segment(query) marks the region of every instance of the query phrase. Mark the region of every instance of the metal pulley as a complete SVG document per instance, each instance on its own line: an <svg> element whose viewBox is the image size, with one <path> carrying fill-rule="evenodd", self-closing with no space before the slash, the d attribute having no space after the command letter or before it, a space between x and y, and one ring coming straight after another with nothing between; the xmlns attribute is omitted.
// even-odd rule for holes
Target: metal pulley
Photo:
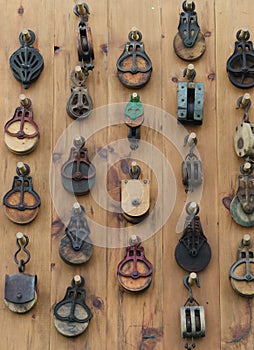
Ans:
<svg viewBox="0 0 254 350"><path fill-rule="evenodd" d="M205 51L206 47L204 34L200 30L197 19L197 14L195 10L195 3L191 0L185 0L182 4L183 13L181 11L180 18L178 28L178 32L175 37L173 44L176 55L180 58L187 61L193 61L201 57Z"/></svg>
<svg viewBox="0 0 254 350"><path fill-rule="evenodd" d="M195 133L191 133L191 134L186 136L184 140L184 146L189 145L190 149L190 150L185 159L182 163L182 181L183 185L187 188L185 190L186 192L191 191L191 192L197 187L201 185L203 181L203 170L202 163L194 153L193 150L197 144L197 138Z"/></svg>
<svg viewBox="0 0 254 350"><path fill-rule="evenodd" d="M202 125L203 119L204 97L204 83L196 82L198 83L193 82L196 75L196 72L193 64L189 64L187 68L186 67L182 75L187 78L189 82L178 82L178 104L177 115L178 115L177 119L179 123L190 125Z"/></svg>
<svg viewBox="0 0 254 350"><path fill-rule="evenodd" d="M123 216L127 219L126 220L132 223L138 223L144 219L149 212L150 204L150 184L149 180L145 179L141 180L139 178L141 171L140 167L135 163L137 162L132 162L129 172L131 179L127 180L127 179L121 181L121 207L123 212Z"/></svg>
<svg viewBox="0 0 254 350"><path fill-rule="evenodd" d="M140 139L140 128L144 121L144 110L142 104L140 100L140 96L136 93L132 93L130 97L130 101L127 104L125 108L125 123L128 128L128 138L130 142L130 147L133 151L134 150L138 148L138 143Z"/></svg>
<svg viewBox="0 0 254 350"><path fill-rule="evenodd" d="M28 237L19 232L16 236L16 243L18 247L17 251L15 252L14 259L15 263L18 265L19 273L10 275L5 275L5 279L4 298L5 303L11 311L18 313L25 313L29 311L35 304L37 300L37 294L36 290L37 280L37 276L24 273L26 264L30 261L30 253L26 248L29 242ZM18 260L19 253L20 253L27 258Z"/></svg>
<svg viewBox="0 0 254 350"><path fill-rule="evenodd" d="M87 305L85 301L86 293L84 287L85 281L82 276L77 275L72 279L71 286L67 287L66 293L63 299L54 306L54 323L56 328L58 332L65 336L70 337L78 336L86 330L92 317L92 313L90 309Z"/></svg>
<svg viewBox="0 0 254 350"><path fill-rule="evenodd" d="M175 250L175 258L178 265L185 270L189 272L193 271L196 272L202 271L209 264L211 257L211 249L203 232L202 226L198 214L199 208L196 202L191 202L186 205L187 218L186 216L185 226L183 234L178 243Z"/></svg>
<svg viewBox="0 0 254 350"><path fill-rule="evenodd" d="M122 287L126 290L132 292L139 292L144 290L150 286L152 279L153 267L151 263L146 259L144 249L141 245L141 241L139 237L133 235L130 239L130 245L126 249L126 253L124 259L118 264L117 273L119 282Z"/></svg>
<svg viewBox="0 0 254 350"><path fill-rule="evenodd" d="M83 64L80 64L88 70L92 70L94 67L93 63L94 57L93 43L92 39L91 28L87 24L88 18L90 14L89 8L87 4L79 0L75 6L73 10L75 15L79 17L79 24L76 30L76 35L78 55L78 60Z"/></svg>
<svg viewBox="0 0 254 350"><path fill-rule="evenodd" d="M14 153L22 155L27 154L33 151L36 147L38 143L39 139L39 129L37 125L33 119L33 111L31 107L31 100L27 98L22 93L20 96L20 107L17 107L13 116L4 126L4 141L9 150Z"/></svg>
<svg viewBox="0 0 254 350"><path fill-rule="evenodd" d="M65 234L61 241L59 248L59 253L61 257L65 262L70 264L75 265L81 264L87 262L90 258L92 254L93 250L93 245L91 240L89 236L90 230L87 220L85 216L85 209L77 201L73 206L72 211L72 215L68 224L65 230Z"/></svg>
<svg viewBox="0 0 254 350"><path fill-rule="evenodd" d="M184 286L188 289L189 293L189 297L186 302L184 306L180 308L180 314L181 334L182 338L192 339L192 343L190 345L188 342L184 345L186 349L192 349L197 345L193 341L193 339L204 337L206 332L205 321L205 311L203 306L200 306L198 302L193 298L192 289L191 285L195 284L200 287L198 278L197 274L193 272L193 273L184 277Z"/></svg>
<svg viewBox="0 0 254 350"><path fill-rule="evenodd" d="M145 47L142 41L142 35L134 26L128 36L129 42L126 43L123 51L121 55L118 59L116 64L118 77L122 84L129 88L133 88L134 89L143 87L150 79L152 72L152 63L145 51Z"/></svg>
<svg viewBox="0 0 254 350"><path fill-rule="evenodd" d="M240 169L241 173L238 177L238 188L236 194L230 204L230 211L231 215L235 222L242 226L247 227L254 227L254 183L253 166L253 162L247 161L241 165Z"/></svg>
<svg viewBox="0 0 254 350"><path fill-rule="evenodd" d="M234 138L234 145L236 154L240 157L254 157L254 124L250 124L248 112L251 105L250 95L247 92L245 95L240 97L237 101L237 108L243 108L244 110L244 115L242 121L236 128L236 130Z"/></svg>
<svg viewBox="0 0 254 350"><path fill-rule="evenodd" d="M231 267L229 273L230 281L233 288L235 292L242 296L247 297L254 297L254 250L251 237L247 234L242 237L238 250L237 255L237 260Z"/></svg>
<svg viewBox="0 0 254 350"><path fill-rule="evenodd" d="M93 106L92 100L88 92L88 88L86 85L86 81L88 76L88 72L85 68L80 66L76 66L74 70L72 71L71 76L72 85L71 90L71 95L67 101L66 110L69 116L74 120L78 119L82 120L87 118L91 114Z"/></svg>
<svg viewBox="0 0 254 350"><path fill-rule="evenodd" d="M13 182L11 190L6 193L3 198L4 211L8 218L12 221L19 224L26 224L34 220L38 213L39 209L41 203L39 195L33 190L32 179L29 175L30 171L30 167L28 165L18 161L16 171L18 176L14 176Z"/></svg>
<svg viewBox="0 0 254 350"><path fill-rule="evenodd" d="M94 185L95 181L96 174L96 170L93 164L89 161L88 154L88 150L85 146L85 139L79 135L74 138L74 147L71 148L69 157L67 161L62 165L61 171L62 183L65 189L71 193L73 193L76 195L83 195L88 193Z"/></svg>
<svg viewBox="0 0 254 350"><path fill-rule="evenodd" d="M249 40L250 34L247 27L245 27L239 30L238 30L236 34L237 42L235 42L234 51L227 61L226 68L228 75L229 79L233 85L239 88L244 89L248 89L254 86L254 58L253 43Z"/></svg>
<svg viewBox="0 0 254 350"><path fill-rule="evenodd" d="M19 81L20 81L25 89L29 88L32 83L36 81L39 77L44 67L44 62L43 58L39 52L32 45L35 40L35 35L33 31L25 29L20 33L19 38L20 43L21 47L11 55L10 60L10 66L13 72L14 77Z"/></svg>

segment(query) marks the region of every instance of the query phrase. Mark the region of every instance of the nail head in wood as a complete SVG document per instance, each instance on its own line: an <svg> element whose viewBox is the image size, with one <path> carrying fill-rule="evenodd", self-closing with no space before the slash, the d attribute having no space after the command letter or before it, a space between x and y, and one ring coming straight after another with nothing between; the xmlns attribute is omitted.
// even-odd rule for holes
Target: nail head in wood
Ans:
<svg viewBox="0 0 254 350"><path fill-rule="evenodd" d="M137 164L134 160L131 164L132 174L135 175L137 174Z"/></svg>
<svg viewBox="0 0 254 350"><path fill-rule="evenodd" d="M79 275L75 275L74 277L74 281L75 285L80 285L82 280L81 281L81 276Z"/></svg>
<svg viewBox="0 0 254 350"><path fill-rule="evenodd" d="M249 246L251 243L251 238L249 234L245 234L243 237L242 242L244 246Z"/></svg>
<svg viewBox="0 0 254 350"><path fill-rule="evenodd" d="M195 272L193 272L191 273L190 274L188 279L188 283L190 286L194 285L194 284L197 279L197 274Z"/></svg>
<svg viewBox="0 0 254 350"><path fill-rule="evenodd" d="M192 132L191 132L188 138L188 145L191 146L196 142L197 138L196 133Z"/></svg>
<svg viewBox="0 0 254 350"><path fill-rule="evenodd" d="M248 31L248 27L246 26L242 27L241 30L240 35L239 35L241 39L244 39L247 35Z"/></svg>
<svg viewBox="0 0 254 350"><path fill-rule="evenodd" d="M245 93L243 96L241 103L241 107L244 107L242 108L246 107L247 103L248 104L250 100L250 95L249 93Z"/></svg>
<svg viewBox="0 0 254 350"><path fill-rule="evenodd" d="M189 64L187 68L186 75L187 79L190 79L195 69L193 64Z"/></svg>
<svg viewBox="0 0 254 350"><path fill-rule="evenodd" d="M22 232L18 232L16 235L16 237L22 246L23 245L26 243L26 239Z"/></svg>
<svg viewBox="0 0 254 350"><path fill-rule="evenodd" d="M186 6L185 4L186 8L187 9L191 9L193 5L193 1L191 0L186 0Z"/></svg>
<svg viewBox="0 0 254 350"><path fill-rule="evenodd" d="M131 235L130 240L130 244L134 244L134 245L139 243L139 240L137 236L135 235Z"/></svg>
<svg viewBox="0 0 254 350"><path fill-rule="evenodd" d="M80 80L83 80L84 78L84 74L82 70L81 66L76 66L75 69L75 73L76 77Z"/></svg>
<svg viewBox="0 0 254 350"><path fill-rule="evenodd" d="M28 30L27 29L23 29L22 34L22 39L26 42L28 42L31 38L31 36Z"/></svg>
<svg viewBox="0 0 254 350"><path fill-rule="evenodd" d="M25 106L28 104L28 100L25 95L26 94L20 94L19 97L21 103Z"/></svg>
<svg viewBox="0 0 254 350"><path fill-rule="evenodd" d="M26 171L27 170L23 162L18 162L17 165L17 167L21 174L24 174Z"/></svg>
<svg viewBox="0 0 254 350"><path fill-rule="evenodd" d="M252 165L251 164L250 162L245 162L243 166L243 170L246 171L246 172L250 170Z"/></svg>
<svg viewBox="0 0 254 350"><path fill-rule="evenodd" d="M78 0L80 1L77 1L78 12L80 15L85 16L87 14L86 11L85 7L84 6L84 2L82 0Z"/></svg>
<svg viewBox="0 0 254 350"><path fill-rule="evenodd" d="M81 212L81 207L79 203L77 202L76 201L73 205L73 209L76 214L80 214Z"/></svg>

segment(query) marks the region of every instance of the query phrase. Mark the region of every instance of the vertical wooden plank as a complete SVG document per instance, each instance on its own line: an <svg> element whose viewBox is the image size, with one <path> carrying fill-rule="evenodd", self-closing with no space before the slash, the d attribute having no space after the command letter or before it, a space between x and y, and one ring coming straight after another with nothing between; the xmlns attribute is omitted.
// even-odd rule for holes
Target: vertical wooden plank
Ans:
<svg viewBox="0 0 254 350"><path fill-rule="evenodd" d="M217 222L218 218L217 205L217 171L216 148L216 126L215 63L215 36L214 1L200 1L195 1L199 25L206 38L206 51L202 57L194 63L197 74L195 81L205 83L204 117L203 126L186 128L186 134L193 131L197 134L198 142L197 149L203 162L204 182L200 205L200 216L203 229L212 250L212 258L207 268L199 274L201 289L193 288L193 292L199 303L205 307L207 333L205 338L196 340L197 348L216 349L220 348L219 297L218 233ZM163 230L163 245L164 249L163 264L165 269L164 278L164 349L170 344L170 348L175 349L184 348L185 340L181 339L179 308L183 306L188 296L188 292L183 285L183 278L187 273L177 265L174 256L174 251L181 234L175 230L181 213L187 202L187 198L181 180L181 163L183 159L174 147L174 142L165 141L164 150L172 165L177 183L177 196L174 210ZM163 2L162 15L162 106L171 116L176 118L177 104L177 81L184 81L182 74L184 69L189 63L180 59L174 54L173 41L176 34L179 21L179 16L182 9L182 1L176 2ZM169 130L168 138L174 140L175 135ZM164 206L169 202L165 197ZM183 139L177 141L183 144Z"/></svg>
<svg viewBox="0 0 254 350"><path fill-rule="evenodd" d="M240 164L244 161L237 157L233 147L233 139L236 126L241 122L243 114L243 110L236 110L236 102L238 97L242 96L245 92L249 92L253 99L253 89L244 91L233 86L227 77L226 68L226 62L233 52L236 39L235 34L242 26L248 26L251 36L250 40L253 40L254 28L252 18L252 14L254 10L254 6L253 2L246 0L241 1L234 10L229 2L216 0L216 37L217 55L216 59L217 63L216 70L217 74L217 105L218 125L217 129L218 141L219 183L219 214L220 280L221 322L222 336L221 349L252 349L254 345L253 329L252 322L253 315L252 308L252 301L239 296L233 291L229 279L229 271L230 267L237 259L236 252L242 237L246 232L252 236L252 230L237 225L232 219L230 214L222 205L222 198L234 193L237 189L237 180ZM252 118L252 114L250 110L250 119Z"/></svg>
<svg viewBox="0 0 254 350"><path fill-rule="evenodd" d="M107 348L128 349L162 349L163 323L162 315L163 311L161 288L163 270L161 260L162 249L161 238L161 231L143 243L147 258L154 264L153 282L149 289L140 295L132 295L120 290L116 275L117 265L124 258L125 248L112 250L108 250L108 283L107 288L109 309L108 310ZM151 145L154 141L157 146L162 148L161 140L154 137L154 126L159 122L154 112L154 119L150 122L148 105L161 106L161 75L160 48L161 42L160 29L161 25L160 14L160 2L156 0L148 1L129 1L127 5L124 1L109 2L109 37L110 41L109 60L109 103L120 102L127 102L132 91L122 86L116 75L116 62L121 53L128 38L128 34L134 25L142 33L146 51L153 63L153 70L152 77L146 86L138 91L145 106L145 116L149 121L149 129L142 127L140 137ZM122 171L135 157L144 157L148 153L142 144L137 151L131 151L127 148L122 149L122 155L126 154L126 159L115 165L115 171L118 175L118 181L129 176ZM109 130L109 141L116 139L127 139L127 128L121 124ZM121 232L122 228L129 227L129 234L133 230L120 216L109 212L108 217L109 222ZM148 163L142 166L143 177L150 176L152 191L156 190L155 179L151 179L152 171L147 168L154 162L154 154L150 153ZM140 225L140 237L146 236ZM152 201L156 200L156 195L152 193ZM162 219L156 217L154 223ZM156 175L160 176L155 168ZM112 154L112 159L117 156ZM108 120L112 120L110 114ZM124 115L122 110L122 119ZM161 166L160 162L158 172Z"/></svg>
<svg viewBox="0 0 254 350"><path fill-rule="evenodd" d="M9 152L2 141L1 146L1 157L2 161L1 176L3 183L1 190L1 197L11 188L13 177L16 173L16 162L21 161L30 164L34 188L41 198L41 207L37 218L30 224L24 226L13 224L6 218L1 210L0 215L2 227L1 234L2 250L2 263L0 268L1 282L0 316L1 328L1 344L2 348L14 349L18 347L22 349L48 349L50 340L50 326L49 322L50 314L50 241L49 237L50 227L50 217L51 213L48 172L51 153L52 120L53 110L53 80L52 76L53 68L53 39L54 35L53 6L51 2L46 3L41 1L32 2L25 0L21 2L1 2L1 7L4 14L1 21L2 29L0 54L1 66L1 77L0 92L2 104L2 113L1 134L3 140L3 127L6 121L10 119L19 103L19 93L25 93L32 101L35 121L39 124L40 131L40 140L37 149L31 154L24 156L17 156ZM38 301L34 308L26 314L18 315L11 312L3 302L4 286L4 278L5 274L19 273L13 259L13 255L17 248L15 242L15 234L20 231L29 236L30 242L28 248L31 254L31 259L26 268L26 273L38 275ZM9 67L9 57L20 45L18 38L19 34L25 27L34 31L36 35L34 46L38 48L44 59L45 67L38 81L25 91L19 82L15 80Z"/></svg>
<svg viewBox="0 0 254 350"><path fill-rule="evenodd" d="M96 155L102 141L100 132L92 137L93 132L100 129L100 121L95 109L107 103L107 49L108 45L107 34L107 2L100 3L92 2L87 2L90 9L89 24L92 31L95 55L94 70L90 73L87 83L93 102L94 110L88 119L83 122L74 122L66 113L66 103L70 95L70 73L79 62L77 53L74 29L78 26L78 19L73 12L73 8L76 2L62 1L56 0L55 5L55 54L54 77L55 82L54 87L54 121L53 146L61 145L54 150L55 154L54 172L55 172L53 187L60 193L60 197L55 199L57 207L53 214L52 237L52 297L51 302L52 306L64 297L65 291L75 274L81 274L86 279L86 302L92 311L93 317L86 332L78 338L68 339L58 333L54 327L52 315L51 322L51 349L59 348L64 349L100 349L106 337L106 314L107 308L106 287L106 250L96 240L92 257L85 265L76 267L66 265L61 259L58 252L60 241L64 234L64 227L58 214L62 214L67 220L70 216L72 201L69 207L63 204L61 209L61 191L66 191L62 188L60 172L61 164L67 159L69 150L72 146L72 138L76 135L71 128L74 124L75 130L86 138L90 161ZM100 233L94 223L106 226L106 213L93 198L92 194L76 198L76 200L85 207L88 221L91 231L91 239L93 240L94 235L99 236ZM99 186L98 173L95 186ZM57 155L59 148L62 153Z"/></svg>

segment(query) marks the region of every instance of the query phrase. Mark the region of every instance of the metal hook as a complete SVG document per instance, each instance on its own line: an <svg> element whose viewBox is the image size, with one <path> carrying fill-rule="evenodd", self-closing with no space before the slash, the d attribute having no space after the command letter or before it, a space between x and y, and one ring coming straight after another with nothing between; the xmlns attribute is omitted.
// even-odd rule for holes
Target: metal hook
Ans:
<svg viewBox="0 0 254 350"><path fill-rule="evenodd" d="M186 342L185 347L187 350L191 350L195 348L196 346L196 345L193 341L191 344L187 343Z"/></svg>
<svg viewBox="0 0 254 350"><path fill-rule="evenodd" d="M196 285L199 289L200 287L200 285L198 275L195 273L190 273L190 274L185 276L184 279L184 285L187 289L189 292L189 301L192 303L195 299L193 297L192 289L191 284L196 283Z"/></svg>
<svg viewBox="0 0 254 350"><path fill-rule="evenodd" d="M185 136L184 141L184 147L186 147L188 143L189 147L190 145L190 150L189 155L192 156L193 156L193 150L197 144L197 138L195 133L193 132Z"/></svg>
<svg viewBox="0 0 254 350"><path fill-rule="evenodd" d="M14 255L14 260L15 262L18 266L19 272L24 272L25 268L25 265L29 262L30 258L30 253L26 248L29 242L29 237L20 232L19 231L16 235L16 243L18 247L18 248ZM27 255L27 256L26 260L23 259L19 260L18 261L17 256L21 250Z"/></svg>
<svg viewBox="0 0 254 350"><path fill-rule="evenodd" d="M251 106L251 103L250 94L247 93L242 96L239 97L237 101L237 105L236 109L244 108L244 114L243 121L245 122L249 122L249 117L248 112Z"/></svg>
<svg viewBox="0 0 254 350"><path fill-rule="evenodd" d="M193 64L189 64L184 70L183 73L183 77L185 77L190 81L188 82L193 82L196 76L196 69L195 71L194 66Z"/></svg>

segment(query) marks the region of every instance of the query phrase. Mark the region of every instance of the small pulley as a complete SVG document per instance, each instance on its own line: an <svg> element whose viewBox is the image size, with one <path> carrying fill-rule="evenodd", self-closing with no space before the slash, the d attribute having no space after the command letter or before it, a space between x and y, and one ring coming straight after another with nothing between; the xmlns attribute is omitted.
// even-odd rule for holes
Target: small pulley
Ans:
<svg viewBox="0 0 254 350"><path fill-rule="evenodd" d="M30 85L38 79L44 67L44 62L43 58L39 52L32 45L35 40L35 35L33 31L25 29L19 34L19 39L21 46L18 50L13 53L10 58L10 66L13 72L15 78L22 83L24 89L30 88Z"/></svg>
<svg viewBox="0 0 254 350"><path fill-rule="evenodd" d="M140 238L133 234L130 239L130 244L126 249L126 253L124 259L118 264L117 273L119 282L122 287L126 290L132 292L139 292L144 290L150 286L152 279L153 267L151 263L146 259L144 249L141 245L140 246L141 242Z"/></svg>
<svg viewBox="0 0 254 350"><path fill-rule="evenodd" d="M66 293L64 298L54 306L54 323L56 328L58 332L65 336L70 337L78 336L86 330L92 317L92 313L90 309L87 305L85 301L86 293L84 287L85 281L82 276L77 275L72 279L71 286L67 287Z"/></svg>
<svg viewBox="0 0 254 350"><path fill-rule="evenodd" d="M188 80L188 82L178 82L178 104L177 115L178 115L177 119L179 123L190 125L202 125L203 119L204 97L204 83L200 82L193 82L196 75L196 72L193 64L189 64L183 72L183 77L186 77Z"/></svg>
<svg viewBox="0 0 254 350"><path fill-rule="evenodd" d="M77 47L78 53L78 59L81 63L82 67L86 67L87 70L93 70L94 66L93 64L94 56L93 44L92 37L91 28L87 24L88 18L90 14L88 5L81 0L78 0L76 5L75 5L73 10L75 15L79 17L79 24L76 30Z"/></svg>
<svg viewBox="0 0 254 350"><path fill-rule="evenodd" d="M251 105L251 103L250 94L247 93L237 99L237 109L241 108L244 109L244 113L242 121L236 128L236 130L234 138L234 145L236 154L240 157L254 157L254 124L251 124L249 120L249 116L248 112Z"/></svg>
<svg viewBox="0 0 254 350"><path fill-rule="evenodd" d="M235 42L234 52L227 61L226 68L228 75L229 79L233 85L241 89L248 89L254 86L254 57L253 44L250 40L250 34L247 27L245 27L240 30L238 30L236 34L237 42Z"/></svg>
<svg viewBox="0 0 254 350"><path fill-rule="evenodd" d="M245 162L240 166L240 170L241 174L238 177L238 188L236 194L230 204L230 211L231 215L235 222L242 226L247 227L254 227L254 184L253 165L252 161L249 160Z"/></svg>
<svg viewBox="0 0 254 350"><path fill-rule="evenodd" d="M199 303L193 298L192 287L195 283L199 287L200 287L198 278L197 273L193 272L188 275L184 277L184 285L189 292L189 297L186 302L184 306L180 308L181 330L181 334L182 338L192 338L192 344L186 343L185 346L186 349L190 349L195 348L196 344L194 343L193 339L200 338L205 336L206 329L205 324L205 314L204 307L199 305Z"/></svg>
<svg viewBox="0 0 254 350"><path fill-rule="evenodd" d="M238 250L237 255L237 260L231 267L229 273L231 284L235 292L242 296L247 297L254 297L254 252L253 243L251 237L246 233L241 240Z"/></svg>
<svg viewBox="0 0 254 350"><path fill-rule="evenodd" d="M145 47L142 41L142 36L141 32L137 30L134 26L128 36L129 42L126 43L123 51L116 64L118 77L122 84L129 88L133 88L134 89L143 87L150 79L152 72L152 63L145 51Z"/></svg>
<svg viewBox="0 0 254 350"><path fill-rule="evenodd" d="M38 143L39 139L39 130L38 126L33 119L33 111L31 107L31 100L27 98L24 94L20 94L20 107L17 107L13 116L4 126L4 141L9 150L14 153L22 155L27 154L33 151L36 147Z"/></svg>
<svg viewBox="0 0 254 350"><path fill-rule="evenodd" d="M30 261L30 253L27 249L27 247L29 240L27 236L20 232L16 233L16 243L18 248L14 255L14 261L18 266L19 274L5 275L5 280L4 299L5 303L11 311L18 313L25 313L29 311L35 304L37 300L37 294L36 290L37 280L37 276L24 273L26 264ZM21 255L20 259L17 258Z"/></svg>
<svg viewBox="0 0 254 350"><path fill-rule="evenodd" d="M133 151L134 150L138 148L138 143L140 139L140 128L144 121L144 112L142 104L140 100L140 96L136 93L132 93L130 96L130 100L127 104L125 108L125 123L128 128L128 138L130 142L130 147Z"/></svg>
<svg viewBox="0 0 254 350"><path fill-rule="evenodd" d="M144 219L149 212L150 204L150 182L146 179L140 180L139 177L141 173L141 168L136 164L137 163L133 161L129 169L129 174L131 179L127 180L127 179L121 181L121 206L123 214L126 220L132 223L138 223Z"/></svg>
<svg viewBox="0 0 254 350"><path fill-rule="evenodd" d="M182 4L183 13L181 11L180 18L178 28L178 32L175 37L173 44L176 55L180 58L187 61L193 61L201 57L205 51L206 47L204 34L200 30L197 19L197 14L195 10L195 3L191 0L185 0Z"/></svg>
<svg viewBox="0 0 254 350"><path fill-rule="evenodd" d="M34 220L38 213L39 207L41 203L39 195L33 190L32 179L29 175L30 171L30 167L28 165L18 161L16 171L18 176L14 176L13 183L11 190L7 192L3 198L4 211L8 218L12 221L19 224L26 224Z"/></svg>
<svg viewBox="0 0 254 350"><path fill-rule="evenodd" d="M74 265L78 265L87 262L90 258L92 254L93 250L93 245L91 240L89 236L90 230L87 220L85 216L85 208L77 202L75 202L72 209L72 215L68 224L65 230L65 234L61 241L59 248L59 253L62 259L67 263Z"/></svg>
<svg viewBox="0 0 254 350"><path fill-rule="evenodd" d="M201 185L203 181L203 172L202 163L198 158L196 154L194 154L193 150L197 144L197 139L196 135L193 131L192 133L186 136L184 140L184 146L189 146L190 150L185 159L182 163L182 182L186 189L185 188L186 193L190 191L191 192L193 192L195 188Z"/></svg>
<svg viewBox="0 0 254 350"><path fill-rule="evenodd" d="M66 110L69 116L74 120L79 119L79 120L86 119L91 114L93 106L92 100L88 92L88 88L85 83L88 76L88 72L85 68L80 66L76 66L74 70L72 71L71 76L72 85L71 90L71 95L67 101Z"/></svg>
<svg viewBox="0 0 254 350"><path fill-rule="evenodd" d="M200 221L200 217L197 215L199 211L199 207L197 203L193 202L189 202L186 206L187 218L186 216L185 227L182 236L179 241L176 247L175 252L175 258L178 265L185 270L189 272L193 271L196 272L202 271L209 264L211 257L211 249L203 232L202 226Z"/></svg>
<svg viewBox="0 0 254 350"><path fill-rule="evenodd" d="M61 171L62 183L64 187L67 191L76 195L82 195L86 194L90 191L93 186L95 182L96 170L93 164L89 161L88 154L88 150L85 146L85 139L81 136L76 136L73 142L75 147L71 148L69 157L67 161L62 165Z"/></svg>

